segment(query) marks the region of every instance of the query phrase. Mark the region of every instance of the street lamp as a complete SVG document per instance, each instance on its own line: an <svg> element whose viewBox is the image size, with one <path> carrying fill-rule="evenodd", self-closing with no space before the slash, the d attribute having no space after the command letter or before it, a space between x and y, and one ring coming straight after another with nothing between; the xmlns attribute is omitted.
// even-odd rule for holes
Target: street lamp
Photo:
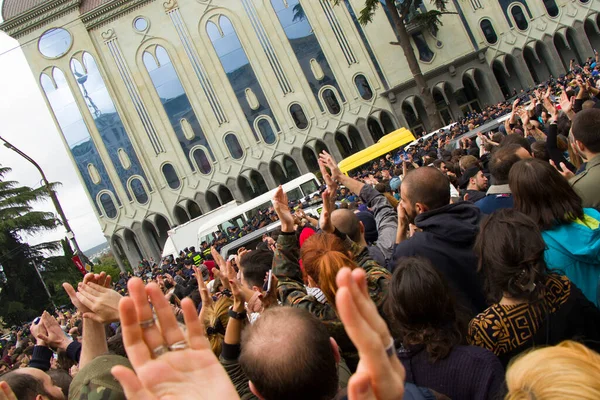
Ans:
<svg viewBox="0 0 600 400"><path fill-rule="evenodd" d="M87 261L87 258L81 250L75 238L70 226L57 197L55 191L51 187L41 167L30 157L14 146L2 137L0 137L0 141L4 142L3 145L9 149L15 152L35 166L41 175L46 188L50 197L63 225L67 231L67 238L72 240L73 246L77 255L81 258L84 263Z"/></svg>

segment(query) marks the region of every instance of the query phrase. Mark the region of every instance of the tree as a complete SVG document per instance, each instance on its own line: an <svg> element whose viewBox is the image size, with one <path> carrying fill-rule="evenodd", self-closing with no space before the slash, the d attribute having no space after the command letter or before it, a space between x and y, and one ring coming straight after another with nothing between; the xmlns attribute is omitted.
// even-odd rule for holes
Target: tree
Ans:
<svg viewBox="0 0 600 400"><path fill-rule="evenodd" d="M18 182L6 180L5 177L12 169L0 166L0 263L4 269L5 279L0 280L0 316L6 324L15 324L30 320L41 314L42 310L49 308L51 303L36 271L36 265L41 266L45 259L44 255L60 249L60 242L49 242L36 245L29 245L24 237L55 229L59 224L53 213L33 210L32 204L48 197L47 188L43 186L37 189L19 185Z"/></svg>
<svg viewBox="0 0 600 400"><path fill-rule="evenodd" d="M418 61L413 49L407 27L408 24L417 24L425 26L428 29L437 29L438 26L442 25L440 17L444 14L450 14L447 10L447 6L448 0L430 0L436 9L425 12L419 10L424 0L365 0L365 6L360 12L358 19L361 24L365 25L371 22L376 11L383 2L389 10L399 42L402 49L427 113L432 131L441 128L443 124L437 110L433 95L422 72ZM333 0L336 5L342 0Z"/></svg>
<svg viewBox="0 0 600 400"><path fill-rule="evenodd" d="M103 255L94 261L95 263L93 270L94 273L99 273L103 271L108 275L109 275L113 278L113 282L118 281L121 271L114 256L111 251Z"/></svg>

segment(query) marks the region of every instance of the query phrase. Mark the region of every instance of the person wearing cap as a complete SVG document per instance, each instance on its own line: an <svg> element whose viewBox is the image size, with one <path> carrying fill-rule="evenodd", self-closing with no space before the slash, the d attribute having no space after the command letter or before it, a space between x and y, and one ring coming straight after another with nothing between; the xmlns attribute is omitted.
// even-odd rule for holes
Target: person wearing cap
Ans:
<svg viewBox="0 0 600 400"><path fill-rule="evenodd" d="M486 191L488 187L488 180L479 166L474 166L465 171L461 179L462 184L466 185L466 189L463 196L464 200L474 203L479 200L486 196Z"/></svg>

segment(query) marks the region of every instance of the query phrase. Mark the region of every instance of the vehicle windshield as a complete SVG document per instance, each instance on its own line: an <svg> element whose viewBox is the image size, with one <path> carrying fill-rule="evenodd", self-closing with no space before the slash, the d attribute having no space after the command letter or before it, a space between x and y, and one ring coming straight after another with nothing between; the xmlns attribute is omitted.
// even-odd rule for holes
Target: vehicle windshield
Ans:
<svg viewBox="0 0 600 400"><path fill-rule="evenodd" d="M311 180L311 181L301 184L300 187L302 190L304 196L307 196L318 191L319 190L319 186L315 180Z"/></svg>
<svg viewBox="0 0 600 400"><path fill-rule="evenodd" d="M295 202L303 198L304 197L300 188L296 188L286 193L288 198L288 201L293 202Z"/></svg>

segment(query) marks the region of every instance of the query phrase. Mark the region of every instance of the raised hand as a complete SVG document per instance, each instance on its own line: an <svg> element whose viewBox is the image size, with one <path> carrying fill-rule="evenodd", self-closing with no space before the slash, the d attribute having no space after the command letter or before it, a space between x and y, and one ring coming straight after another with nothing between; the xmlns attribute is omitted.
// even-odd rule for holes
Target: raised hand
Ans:
<svg viewBox="0 0 600 400"><path fill-rule="evenodd" d="M336 181L340 179L342 175L343 175L336 162L330 154L324 151L319 155L319 161L331 171L331 177ZM326 180L326 182L329 187L329 184Z"/></svg>
<svg viewBox="0 0 600 400"><path fill-rule="evenodd" d="M65 333L61 328L57 320L47 312L45 310L41 318L40 324L43 324L44 330L40 329L37 333L39 338L49 346L53 348L61 349L65 350L72 341L67 337Z"/></svg>
<svg viewBox="0 0 600 400"><path fill-rule="evenodd" d="M234 302L233 309L237 312L243 311L247 299L245 298L244 293L240 288L241 283L238 281L236 272L230 262L227 262L227 276L231 290Z"/></svg>
<svg viewBox="0 0 600 400"><path fill-rule="evenodd" d="M572 99L569 99L569 98L565 90L563 88L563 90L560 97L560 102L561 110L566 113L569 113L572 109L574 105L575 99L574 95Z"/></svg>
<svg viewBox="0 0 600 400"><path fill-rule="evenodd" d="M66 282L62 284L69 297L73 305L82 313L88 313L92 311L80 302L76 294L76 292L72 285ZM83 283L84 284L91 282L97 282L98 281L93 273L89 273L84 276ZM59 318L63 316L60 313ZM103 271L104 277L105 282L105 274Z"/></svg>
<svg viewBox="0 0 600 400"><path fill-rule="evenodd" d="M83 313L83 318L88 318L100 323L105 324L119 321L118 304L122 297L119 293L112 289L92 282L86 284L80 283L76 294L77 298L89 311Z"/></svg>
<svg viewBox="0 0 600 400"><path fill-rule="evenodd" d="M558 167L557 166L553 160L550 160L550 164L566 179L569 180L575 176L573 172L569 170L563 162L560 163L560 168Z"/></svg>
<svg viewBox="0 0 600 400"><path fill-rule="evenodd" d="M281 184L276 191L272 200L275 210L281 222L282 232L294 232L294 221L288 205L288 199L287 195L283 190Z"/></svg>
<svg viewBox="0 0 600 400"><path fill-rule="evenodd" d="M337 273L336 281L338 288L336 295L336 308L346 331L358 351L360 359L356 372L350 379L348 386L348 399L353 400L364 400L368 399L387 400L403 400L405 371L394 350L392 337L385 322L380 316L367 291L366 274L364 270L359 268L352 271L348 268L344 268Z"/></svg>
<svg viewBox="0 0 600 400"><path fill-rule="evenodd" d="M202 302L202 307L199 316L200 321L203 322L206 320L206 316L208 309L213 303L213 299L208 290L205 284L200 271L198 267L194 266L193 267L196 279L198 283L198 287Z"/></svg>
<svg viewBox="0 0 600 400"><path fill-rule="evenodd" d="M130 296L122 299L119 306L125 348L135 372L123 366L114 367L111 372L121 384L128 399L140 400L157 399L240 399L227 374L212 351L209 343L204 334L204 327L197 315L192 301L188 297L181 302L187 331L187 337L180 329L168 303L156 284L152 283L145 287L139 278L132 278L128 283ZM159 324L154 323L153 312L148 301L149 296Z"/></svg>
<svg viewBox="0 0 600 400"><path fill-rule="evenodd" d="M322 212L320 216L320 226L321 230L325 232L332 233L336 230L331 220L331 214L335 209L335 198L331 191L328 187L322 194L323 204L323 208Z"/></svg>

